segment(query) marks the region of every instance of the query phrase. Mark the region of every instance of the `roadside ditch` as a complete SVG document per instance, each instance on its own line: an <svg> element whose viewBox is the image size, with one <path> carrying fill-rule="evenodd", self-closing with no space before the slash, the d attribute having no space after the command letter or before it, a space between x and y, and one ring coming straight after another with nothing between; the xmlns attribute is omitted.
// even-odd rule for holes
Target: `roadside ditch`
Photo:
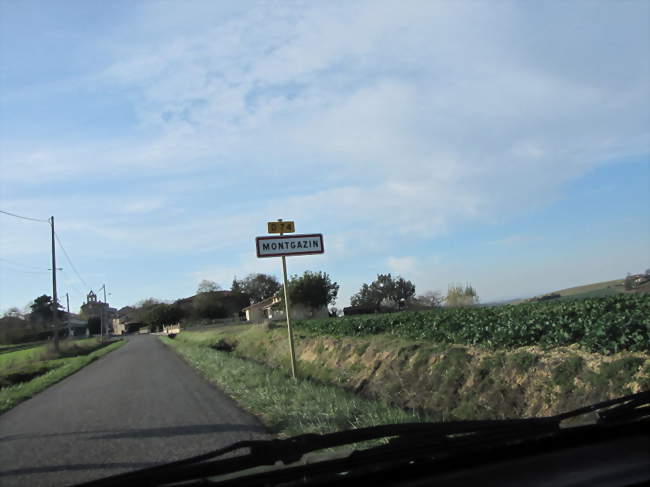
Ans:
<svg viewBox="0 0 650 487"><path fill-rule="evenodd" d="M502 419L552 415L599 401L650 389L650 355L645 353L621 353L605 356L583 351L577 346L561 347L548 350L532 347L495 351L473 347L402 340L380 335L369 337L337 337L315 336L298 333L294 336L299 377L344 388L364 397L382 401L409 410L435 412L442 420L459 419ZM289 364L286 329L260 326L236 335L214 335L214 341L201 343L215 349L289 373ZM178 339L192 341L191 333L179 335Z"/></svg>

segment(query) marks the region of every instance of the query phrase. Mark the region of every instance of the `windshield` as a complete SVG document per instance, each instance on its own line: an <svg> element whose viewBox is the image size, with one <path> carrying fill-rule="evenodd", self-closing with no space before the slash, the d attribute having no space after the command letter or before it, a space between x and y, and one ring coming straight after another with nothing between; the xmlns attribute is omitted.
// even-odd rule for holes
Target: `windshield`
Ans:
<svg viewBox="0 0 650 487"><path fill-rule="evenodd" d="M395 424L542 418L650 389L650 87L650 6L647 2L331 1L80 1L0 1L0 485L70 485L191 457L238 443ZM347 447L358 450L388 443L384 437Z"/></svg>

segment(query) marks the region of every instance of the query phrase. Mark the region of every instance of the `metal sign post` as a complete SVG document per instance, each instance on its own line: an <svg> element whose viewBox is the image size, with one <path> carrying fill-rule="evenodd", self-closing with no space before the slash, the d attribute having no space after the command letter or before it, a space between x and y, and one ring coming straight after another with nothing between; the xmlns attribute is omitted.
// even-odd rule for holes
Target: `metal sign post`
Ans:
<svg viewBox="0 0 650 487"><path fill-rule="evenodd" d="M283 274L285 310L289 342L292 375L293 379L298 379L296 374L297 368L295 356L294 340L291 326L290 307L286 261L286 256L324 253L323 239L322 234L316 234L284 236L284 233L295 233L294 221L286 222L279 218L277 222L268 222L268 233L280 233L277 237L272 236L256 237L256 244L257 256L261 258L268 257L281 257Z"/></svg>
<svg viewBox="0 0 650 487"><path fill-rule="evenodd" d="M296 361L295 357L293 333L292 332L290 314L290 306L288 288L288 283L286 263L286 256L281 257L282 261L283 277L284 290L285 312L288 333L291 365L292 376L295 381L297 379L296 370ZM283 222L280 218L277 222ZM282 237L283 232L279 233ZM293 221L292 226L293 228Z"/></svg>

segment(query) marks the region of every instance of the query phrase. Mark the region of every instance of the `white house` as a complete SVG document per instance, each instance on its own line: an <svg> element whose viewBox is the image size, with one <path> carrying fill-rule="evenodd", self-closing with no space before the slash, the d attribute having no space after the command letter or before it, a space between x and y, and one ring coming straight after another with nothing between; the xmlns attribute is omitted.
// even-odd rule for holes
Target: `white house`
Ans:
<svg viewBox="0 0 650 487"><path fill-rule="evenodd" d="M273 319L273 313L272 306L280 302L279 298L273 296L251 305L242 310L245 314L246 320L250 322L259 322L270 319Z"/></svg>
<svg viewBox="0 0 650 487"><path fill-rule="evenodd" d="M242 310L245 314L246 320L253 323L268 320L277 321L286 319L284 309L277 305L282 301L279 297L273 296L247 307ZM326 306L316 309L299 304L291 305L291 319L326 318L329 314Z"/></svg>

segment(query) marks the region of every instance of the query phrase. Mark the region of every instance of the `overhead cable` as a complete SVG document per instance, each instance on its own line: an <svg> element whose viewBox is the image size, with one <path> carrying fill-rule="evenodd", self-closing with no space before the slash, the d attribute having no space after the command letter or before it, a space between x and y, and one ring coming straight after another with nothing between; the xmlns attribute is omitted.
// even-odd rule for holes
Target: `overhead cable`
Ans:
<svg viewBox="0 0 650 487"><path fill-rule="evenodd" d="M50 223L50 221L49 220L33 218L20 215L6 211L0 209L0 213L2 213L16 218L33 221L38 222L46 223Z"/></svg>
<svg viewBox="0 0 650 487"><path fill-rule="evenodd" d="M73 282L68 282L70 283L65 283L63 284L69 285L76 294L81 297L85 297L85 295L81 292L79 290L74 284ZM64 269L62 272L67 275L69 276L69 272L68 274Z"/></svg>
<svg viewBox="0 0 650 487"><path fill-rule="evenodd" d="M48 271L35 271L20 269L13 268L11 267L7 267L5 263L2 267L6 270L19 273L28 274L46 274L50 272Z"/></svg>
<svg viewBox="0 0 650 487"><path fill-rule="evenodd" d="M90 288L89 287L85 281L81 276L72 262L59 237L57 233L55 231L54 235L66 258L71 267L81 282L86 288Z"/></svg>
<svg viewBox="0 0 650 487"><path fill-rule="evenodd" d="M30 264L26 264L18 262L2 257L0 257L0 261L3 261L13 266L22 267L26 268L26 270L36 270L45 272L44 268L40 266L35 266Z"/></svg>

